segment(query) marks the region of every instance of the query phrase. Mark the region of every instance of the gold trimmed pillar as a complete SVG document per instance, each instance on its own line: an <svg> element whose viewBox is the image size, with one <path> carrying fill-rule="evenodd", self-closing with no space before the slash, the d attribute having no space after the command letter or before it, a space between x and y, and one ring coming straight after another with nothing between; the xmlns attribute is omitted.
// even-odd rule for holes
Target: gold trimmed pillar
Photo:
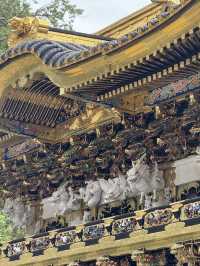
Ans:
<svg viewBox="0 0 200 266"><path fill-rule="evenodd" d="M144 250L137 250L133 251L131 258L133 261L137 263L137 266L146 266L146 264L144 264L144 260L145 254Z"/></svg>
<svg viewBox="0 0 200 266"><path fill-rule="evenodd" d="M132 254L132 260L136 262L137 264L137 266L149 266L153 265L160 266L164 266L166 265L166 261L165 254L166 253L158 251L158 253L155 253L155 250L153 253L149 252L145 252L145 250L135 250Z"/></svg>
<svg viewBox="0 0 200 266"><path fill-rule="evenodd" d="M199 246L195 244L192 243L188 244L176 244L171 247L171 254L172 254L176 257L177 261L177 266L183 266L183 264L187 263L188 265L189 266L193 266L200 265L196 263L198 262L199 264L200 260L200 257Z"/></svg>

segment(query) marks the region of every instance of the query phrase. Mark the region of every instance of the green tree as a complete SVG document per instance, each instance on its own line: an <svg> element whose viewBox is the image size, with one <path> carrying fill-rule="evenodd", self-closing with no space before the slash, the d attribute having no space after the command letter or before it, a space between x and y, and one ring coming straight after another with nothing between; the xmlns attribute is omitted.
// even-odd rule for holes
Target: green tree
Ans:
<svg viewBox="0 0 200 266"><path fill-rule="evenodd" d="M48 0L47 5L43 5L39 4L43 1L33 0L0 0L0 52L4 51L7 47L7 38L9 33L9 29L8 24L9 20L14 17L35 16L45 18L49 20L51 26L58 27L65 29L72 29L73 24L74 20L78 15L82 14L83 10L76 7L76 5L71 4L70 0Z"/></svg>
<svg viewBox="0 0 200 266"><path fill-rule="evenodd" d="M0 0L0 45L0 51L4 51L7 47L7 37L9 33L9 30L8 23L11 18L17 16L19 17L28 16L31 14L31 8L29 4L25 1L17 0Z"/></svg>
<svg viewBox="0 0 200 266"><path fill-rule="evenodd" d="M39 7L35 12L35 16L37 16L47 18L52 26L57 27L64 29L72 30L74 21L77 15L81 15L83 11L82 9L77 8L77 6L73 4L70 3L70 0L51 0L47 5Z"/></svg>
<svg viewBox="0 0 200 266"><path fill-rule="evenodd" d="M12 235L12 227L10 222L7 216L1 212L0 213L0 243L7 241L9 241L11 239Z"/></svg>
<svg viewBox="0 0 200 266"><path fill-rule="evenodd" d="M4 214L4 213L0 211L0 243L6 242L10 240L22 238L24 236L24 232L20 229L14 228L12 223L8 217L8 216Z"/></svg>

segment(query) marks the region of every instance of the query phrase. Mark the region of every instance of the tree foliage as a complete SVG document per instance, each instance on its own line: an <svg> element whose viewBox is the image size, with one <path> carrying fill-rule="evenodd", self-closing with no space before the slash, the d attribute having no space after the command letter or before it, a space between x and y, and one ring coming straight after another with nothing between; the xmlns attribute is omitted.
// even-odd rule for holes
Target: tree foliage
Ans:
<svg viewBox="0 0 200 266"><path fill-rule="evenodd" d="M11 224L8 218L5 214L2 213L4 212L0 212L0 243L2 243L6 241L9 241L11 238L12 233L12 229Z"/></svg>
<svg viewBox="0 0 200 266"><path fill-rule="evenodd" d="M82 14L83 10L79 9L76 5L71 4L70 0L49 0L46 5L41 5L42 1L36 0L0 0L0 53L7 48L6 41L7 43L7 38L9 31L8 23L10 19L16 16L19 17L31 16L35 16L45 18L49 20L51 26L55 27L59 27L65 29L72 29L73 23L76 16Z"/></svg>
<svg viewBox="0 0 200 266"><path fill-rule="evenodd" d="M7 37L9 33L9 30L8 23L11 18L16 16L21 17L26 16L31 14L31 8L29 4L25 1L17 0L0 0L0 45L0 51L1 51L7 48Z"/></svg>
<svg viewBox="0 0 200 266"><path fill-rule="evenodd" d="M72 4L71 4L69 0L53 0L48 3L50 4L41 7L36 10L35 15L36 16L47 18L52 26L57 27L64 29L72 29L74 20L77 15L81 15L83 11L82 9L77 8L77 6Z"/></svg>
<svg viewBox="0 0 200 266"><path fill-rule="evenodd" d="M14 228L12 223L6 214L4 214L1 210L0 213L0 243L6 242L15 239L23 238L24 234L23 230L15 228Z"/></svg>

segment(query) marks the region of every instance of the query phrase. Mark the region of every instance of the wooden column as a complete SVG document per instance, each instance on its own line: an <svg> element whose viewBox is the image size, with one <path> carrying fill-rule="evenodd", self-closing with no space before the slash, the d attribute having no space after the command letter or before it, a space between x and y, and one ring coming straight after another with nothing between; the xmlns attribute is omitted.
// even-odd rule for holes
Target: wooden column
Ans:
<svg viewBox="0 0 200 266"><path fill-rule="evenodd" d="M172 254L176 257L177 261L177 266L183 266L183 264L188 264L188 266L194 266L198 265L197 262L200 262L200 260L199 247L195 244L186 244L188 245L180 244L175 244L175 245L171 247L171 254Z"/></svg>
<svg viewBox="0 0 200 266"><path fill-rule="evenodd" d="M145 266L147 265L145 261L145 251L143 250L136 250L132 253L132 257L131 257L134 262L136 262L137 266Z"/></svg>
<svg viewBox="0 0 200 266"><path fill-rule="evenodd" d="M158 251L158 253L155 252L155 251L151 253L152 252L146 252L143 250L137 250L133 252L132 256L132 260L136 262L137 264L137 266L149 266L153 265L154 266L164 266L166 265L166 261L165 254L166 253Z"/></svg>

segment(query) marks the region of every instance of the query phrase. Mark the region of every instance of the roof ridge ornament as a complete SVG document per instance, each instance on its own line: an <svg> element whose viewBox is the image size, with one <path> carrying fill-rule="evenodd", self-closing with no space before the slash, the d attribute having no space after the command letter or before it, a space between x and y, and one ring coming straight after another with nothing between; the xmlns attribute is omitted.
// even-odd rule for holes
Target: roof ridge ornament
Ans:
<svg viewBox="0 0 200 266"><path fill-rule="evenodd" d="M9 46L13 46L17 43L24 40L25 39L29 38L33 39L36 35L38 33L48 33L49 25L47 20L43 20L36 17L27 17L21 18L17 17L13 17L9 22L9 25L11 29L11 33L9 37L8 44Z"/></svg>

